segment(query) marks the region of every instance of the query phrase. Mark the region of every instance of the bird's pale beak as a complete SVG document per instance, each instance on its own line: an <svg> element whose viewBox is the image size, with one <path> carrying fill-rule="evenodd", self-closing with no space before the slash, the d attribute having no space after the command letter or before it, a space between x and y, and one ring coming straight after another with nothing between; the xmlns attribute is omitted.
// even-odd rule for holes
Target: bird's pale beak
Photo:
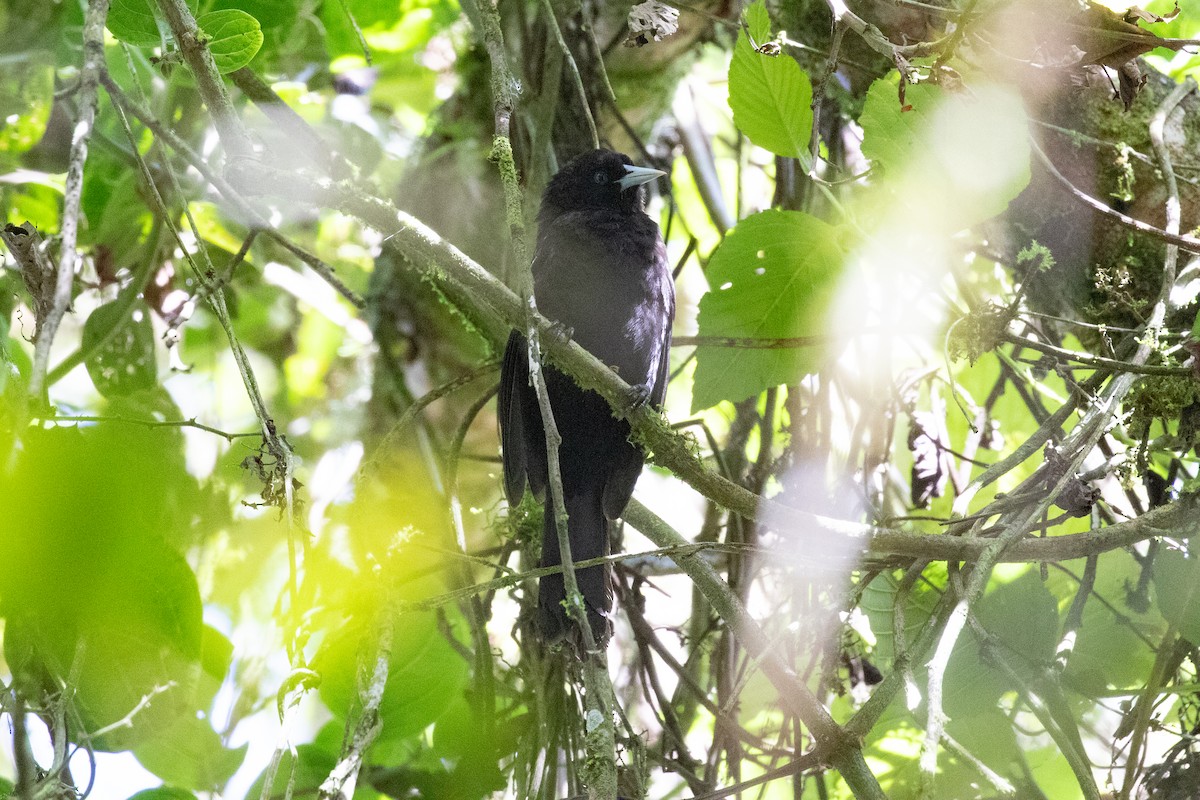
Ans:
<svg viewBox="0 0 1200 800"><path fill-rule="evenodd" d="M622 190L626 190L652 181L661 176L666 176L665 172L652 168L628 165L624 165L624 169L627 173L625 177L621 178L618 182Z"/></svg>

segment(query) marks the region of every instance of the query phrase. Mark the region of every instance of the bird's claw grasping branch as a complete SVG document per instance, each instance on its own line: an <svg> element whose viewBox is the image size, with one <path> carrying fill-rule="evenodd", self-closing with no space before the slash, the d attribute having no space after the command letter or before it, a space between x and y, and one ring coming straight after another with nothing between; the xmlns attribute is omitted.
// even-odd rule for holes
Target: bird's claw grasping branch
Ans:
<svg viewBox="0 0 1200 800"><path fill-rule="evenodd" d="M647 383L640 383L635 385L631 386L629 405L628 410L631 412L641 408L647 404L651 398L652 390L651 386Z"/></svg>

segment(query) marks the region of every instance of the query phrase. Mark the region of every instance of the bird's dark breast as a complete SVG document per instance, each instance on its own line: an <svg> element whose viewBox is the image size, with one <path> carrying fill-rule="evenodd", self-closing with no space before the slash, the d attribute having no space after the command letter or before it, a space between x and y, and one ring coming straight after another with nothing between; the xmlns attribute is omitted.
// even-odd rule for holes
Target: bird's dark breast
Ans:
<svg viewBox="0 0 1200 800"><path fill-rule="evenodd" d="M535 265L535 295L540 312L570 329L573 340L614 370L632 385L650 383L656 374L670 301L671 282L655 223L643 214L592 214L565 214L541 233Z"/></svg>

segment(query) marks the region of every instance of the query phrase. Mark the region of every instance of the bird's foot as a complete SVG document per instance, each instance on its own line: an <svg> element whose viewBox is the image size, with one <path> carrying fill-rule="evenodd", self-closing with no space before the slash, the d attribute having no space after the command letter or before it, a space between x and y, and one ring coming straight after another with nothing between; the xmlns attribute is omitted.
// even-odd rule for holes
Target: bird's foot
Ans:
<svg viewBox="0 0 1200 800"><path fill-rule="evenodd" d="M565 344L571 340L574 334L574 329L558 321L552 321L545 334L548 338L552 339L558 344Z"/></svg>
<svg viewBox="0 0 1200 800"><path fill-rule="evenodd" d="M652 391L651 386L647 383L639 383L631 387L629 411L634 411L644 406L649 402Z"/></svg>

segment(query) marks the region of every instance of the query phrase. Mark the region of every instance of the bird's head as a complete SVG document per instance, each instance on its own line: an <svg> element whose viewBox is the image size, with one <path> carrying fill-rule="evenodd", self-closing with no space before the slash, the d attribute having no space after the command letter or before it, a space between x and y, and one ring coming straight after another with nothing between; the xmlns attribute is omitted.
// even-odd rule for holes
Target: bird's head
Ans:
<svg viewBox="0 0 1200 800"><path fill-rule="evenodd" d="M634 166L628 156L608 150L598 149L579 155L561 168L551 180L544 195L543 208L550 206L561 212L600 208L629 212L640 211L643 206L643 194L641 186L667 173L651 168Z"/></svg>

